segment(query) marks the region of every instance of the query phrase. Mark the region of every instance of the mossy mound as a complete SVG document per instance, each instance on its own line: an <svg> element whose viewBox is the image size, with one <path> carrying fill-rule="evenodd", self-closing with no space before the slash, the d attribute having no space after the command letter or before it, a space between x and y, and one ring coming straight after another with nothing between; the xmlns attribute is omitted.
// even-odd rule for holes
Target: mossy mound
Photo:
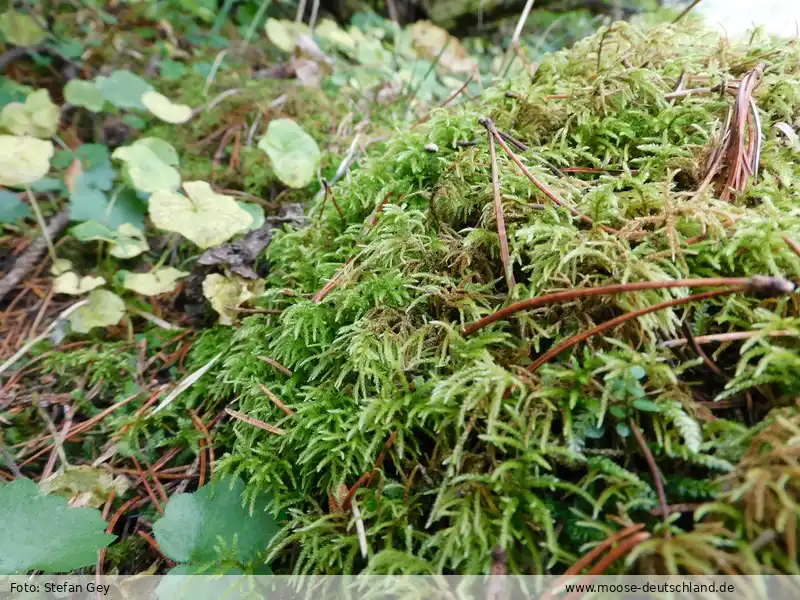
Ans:
<svg viewBox="0 0 800 600"><path fill-rule="evenodd" d="M796 396L800 390L800 321L796 296L765 297L740 284L733 292L668 306L592 336L539 364L545 351L614 317L712 289L699 285L570 298L517 313L466 336L463 327L515 302L556 292L624 283L709 278L800 277L800 258L783 238L800 240L800 152L791 134L800 108L800 46L760 35L738 46L693 26L664 26L642 32L618 23L541 62L532 82L514 82L486 91L479 102L436 110L420 126L402 131L333 189L338 207L322 196L310 210L308 227L279 234L267 250L271 268L263 306L282 313L247 317L238 331L208 330L192 350L196 367L229 345L212 384L193 389L283 430L277 435L236 421L234 450L222 458L219 471L242 474L252 491L267 489L290 517L270 556L274 572L353 573L489 573L495 548L504 549L510 573L560 573L616 531L641 524L634 552L618 553L605 572L797 572L798 485ZM489 139L479 117L489 117L540 185L533 185L497 142L497 170L513 280L504 270L494 202ZM663 479L668 525L659 500L657 471ZM367 558L362 557L357 520L364 526ZM281 400L291 415L263 393L262 384ZM258 357L267 356L292 372L288 375ZM568 208L551 203L543 188Z"/></svg>

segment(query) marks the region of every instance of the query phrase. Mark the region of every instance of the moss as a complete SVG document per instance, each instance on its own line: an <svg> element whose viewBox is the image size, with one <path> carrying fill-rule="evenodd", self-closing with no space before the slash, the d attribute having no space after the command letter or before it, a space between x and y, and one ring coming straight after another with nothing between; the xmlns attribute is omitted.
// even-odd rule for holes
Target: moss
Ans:
<svg viewBox="0 0 800 600"><path fill-rule="evenodd" d="M800 236L796 213L798 169L790 150L768 131L769 124L786 117L787 79L800 65L796 47L755 36L753 44L771 60L756 95L765 135L759 181L727 203L713 191L696 194L704 170L697 161L713 147L733 98L698 94L671 103L666 97L684 73L716 82L755 50L722 44L713 33L662 27L645 32L617 24L567 50L545 57L533 85L516 80L485 92L480 105L433 111L427 124L399 133L334 189L340 211L320 197L310 209L310 226L277 234L267 253L271 268L263 304L283 313L244 319L207 394L286 431L282 437L236 422L234 448L220 460L219 471L244 475L252 493L265 488L291 516L270 555L276 572L489 572L494 547L504 548L511 573L560 573L622 523L641 522L653 538L652 553L612 564L610 571L670 570L674 564L653 559L666 535L652 474L629 430L630 422L642 430L665 479L668 502L732 502L715 481L739 463L769 406L785 403L798 392L799 354L791 338L769 337L768 331L800 326L793 303L737 294L651 313L559 355L530 376L524 369L542 351L615 315L686 295L682 290L663 290L589 298L520 313L465 338L460 327L514 301L560 290L622 282L763 274L800 277L800 261L780 236ZM477 120L490 114L500 129L532 147L518 154L551 191L596 222L593 228L550 204L499 148L497 162L516 285L510 292L504 280L494 213L487 134ZM699 336L739 330L761 330L741 346L708 346L708 351L730 381L717 376L690 350L664 348L663 341L680 336L683 321ZM355 493L366 529L369 557L363 560L349 514L338 511L337 497L373 468L389 438L394 440L371 486L364 485ZM733 515L723 531L702 539L714 551L745 547L759 531L739 528ZM735 556L737 568L747 571L797 569L789 548L770 546L781 558ZM706 524L702 512L669 525L674 545L690 552ZM263 395L263 383L295 411L288 417ZM684 572L696 564L713 573L718 564L698 557L675 567ZM735 398L734 408L710 413L708 399ZM288 377L254 356L269 356L292 370ZM741 408L748 393L761 399L753 415ZM590 174L553 171L570 167L596 169ZM462 148L457 142L475 139L477 148ZM620 231L602 232L601 222Z"/></svg>

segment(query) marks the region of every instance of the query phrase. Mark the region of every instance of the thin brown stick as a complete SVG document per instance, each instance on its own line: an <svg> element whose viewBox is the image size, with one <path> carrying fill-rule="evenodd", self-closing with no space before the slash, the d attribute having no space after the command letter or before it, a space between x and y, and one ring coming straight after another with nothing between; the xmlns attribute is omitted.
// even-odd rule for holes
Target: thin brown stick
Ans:
<svg viewBox="0 0 800 600"><path fill-rule="evenodd" d="M644 456L653 477L665 527L665 534L670 538L670 533L668 528L670 512L666 499L663 483L663 479L655 461L654 457L647 444L638 426L631 420L629 426Z"/></svg>
<svg viewBox="0 0 800 600"><path fill-rule="evenodd" d="M463 335L468 336L485 327L497 321L506 319L518 312L560 302L570 301L574 299L595 296L634 292L645 290L662 289L686 287L721 287L735 285L747 285L750 280L746 278L692 278L672 281L649 281L610 285L591 288L577 288L549 294L521 301L502 308L487 316L464 326Z"/></svg>
<svg viewBox="0 0 800 600"><path fill-rule="evenodd" d="M137 533L141 537L162 557L170 568L174 567L176 563L167 557L161 550L158 544L155 539L144 531L139 530Z"/></svg>
<svg viewBox="0 0 800 600"><path fill-rule="evenodd" d="M565 350L574 346L597 334L643 315L692 302L745 291L747 286L738 286L719 290L714 290L668 301L626 313L579 334L573 336L555 346L534 361L528 368L529 373L533 373L544 364Z"/></svg>
<svg viewBox="0 0 800 600"><path fill-rule="evenodd" d="M149 497L160 514L163 515L164 511L147 479L147 477L136 458L132 457L138 476L144 485Z"/></svg>
<svg viewBox="0 0 800 600"><path fill-rule="evenodd" d="M694 351L713 372L720 377L729 382L730 378L717 364L712 361L697 342L691 328L691 325L685 320L682 325L687 340Z"/></svg>
<svg viewBox="0 0 800 600"><path fill-rule="evenodd" d="M512 266L510 263L510 257L508 239L506 231L500 188L494 134L488 130L490 152L495 216L497 223L497 228L501 251L501 259L505 278L510 292L515 285Z"/></svg>
<svg viewBox="0 0 800 600"><path fill-rule="evenodd" d="M270 390L264 385L259 383L260 388L271 401L276 406L282 411L286 414L290 416L294 414L294 411L288 407Z"/></svg>
<svg viewBox="0 0 800 600"><path fill-rule="evenodd" d="M208 467L209 475L213 475L213 464L215 460L213 445L213 440L209 430L207 427L194 410L190 410L191 417L197 429L203 433L206 443L205 449L208 455ZM202 482L199 486L202 487ZM199 450L202 452L202 448Z"/></svg>
<svg viewBox="0 0 800 600"><path fill-rule="evenodd" d="M285 431L279 428L270 425L243 413L229 408L225 408L225 412L231 416L237 419L276 435L284 435Z"/></svg>

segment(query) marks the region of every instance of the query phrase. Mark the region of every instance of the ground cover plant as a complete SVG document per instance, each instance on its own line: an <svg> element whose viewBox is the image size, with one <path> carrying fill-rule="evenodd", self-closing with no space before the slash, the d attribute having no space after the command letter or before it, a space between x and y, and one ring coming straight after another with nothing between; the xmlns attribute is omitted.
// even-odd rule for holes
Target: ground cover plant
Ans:
<svg viewBox="0 0 800 600"><path fill-rule="evenodd" d="M489 74L446 32L426 23L403 28L374 15L355 18L349 28L328 20L314 31L278 13L241 21L242 39L266 35L264 45L181 50L181 40L153 14L131 11L109 19L141 19L143 31L115 32L120 56L141 36L157 39L159 80L121 59L109 73L91 72L94 49L81 52L84 73L62 88L24 87L25 67L6 80L0 145L3 216L12 257L37 244L40 258L3 292L2 453L6 483L0 489L0 547L1 571L340 573L797 573L800 328L795 283L800 275L800 141L800 46L758 32L734 43L689 18L657 25L612 22L568 48L529 60L510 51ZM47 555L19 524L66 510L79 550L68 558ZM37 41L68 66L64 49L42 31ZM425 58L425 42L434 34L445 41Z"/></svg>

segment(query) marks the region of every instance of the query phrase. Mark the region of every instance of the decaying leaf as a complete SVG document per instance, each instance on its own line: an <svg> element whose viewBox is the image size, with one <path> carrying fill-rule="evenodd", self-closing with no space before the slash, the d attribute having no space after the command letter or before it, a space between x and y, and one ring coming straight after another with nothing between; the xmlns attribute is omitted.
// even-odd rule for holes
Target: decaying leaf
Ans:
<svg viewBox="0 0 800 600"><path fill-rule="evenodd" d="M50 170L50 161L55 151L52 142L28 136L12 136L0 135L0 185L17 187L32 183L44 176Z"/></svg>
<svg viewBox="0 0 800 600"><path fill-rule="evenodd" d="M154 115L163 121L174 124L179 124L187 122L192 117L192 110L190 106L183 104L178 104L174 103L167 97L153 90L149 90L143 94L141 99L146 108Z"/></svg>
<svg viewBox="0 0 800 600"><path fill-rule="evenodd" d="M88 333L92 328L116 325L124 315L124 302L120 297L109 291L101 289L96 289L89 294L88 304L79 308L72 313L69 318L72 330L78 333Z"/></svg>
<svg viewBox="0 0 800 600"><path fill-rule="evenodd" d="M88 466L69 466L65 468L61 468L39 484L39 488L43 493L67 497L69 507L99 507L104 504L113 490L119 496L123 495L130 487L130 482L122 475L115 476L106 469Z"/></svg>
<svg viewBox="0 0 800 600"><path fill-rule="evenodd" d="M429 21L418 21L411 27L414 45L419 55L430 60L435 60L439 55L438 65L442 70L458 73L466 73L473 72L477 67L477 61L468 53L459 40L452 36L444 29L435 25Z"/></svg>
<svg viewBox="0 0 800 600"><path fill-rule="evenodd" d="M264 290L264 280L251 281L235 275L229 277L216 273L206 276L203 282L203 294L209 301L216 312L220 315L219 322L223 325L230 325L235 322L237 315L236 309L249 300L262 294Z"/></svg>
<svg viewBox="0 0 800 600"><path fill-rule="evenodd" d="M161 191L154 193L149 202L149 212L154 224L161 229L179 233L200 247L205 249L225 242L235 235L247 231L253 220L250 214L241 208L232 197L214 192L208 183L202 181L184 182L185 196L177 192Z"/></svg>
<svg viewBox="0 0 800 600"><path fill-rule="evenodd" d="M257 145L270 157L276 176L287 186L295 188L301 188L313 181L320 163L321 155L316 141L295 122L289 119L277 119L270 122L266 134Z"/></svg>
<svg viewBox="0 0 800 600"><path fill-rule="evenodd" d="M172 267L163 267L151 273L135 273L125 272L123 282L124 287L142 295L149 296L154 296L173 291L175 288L179 279L188 275L188 272L181 271Z"/></svg>

